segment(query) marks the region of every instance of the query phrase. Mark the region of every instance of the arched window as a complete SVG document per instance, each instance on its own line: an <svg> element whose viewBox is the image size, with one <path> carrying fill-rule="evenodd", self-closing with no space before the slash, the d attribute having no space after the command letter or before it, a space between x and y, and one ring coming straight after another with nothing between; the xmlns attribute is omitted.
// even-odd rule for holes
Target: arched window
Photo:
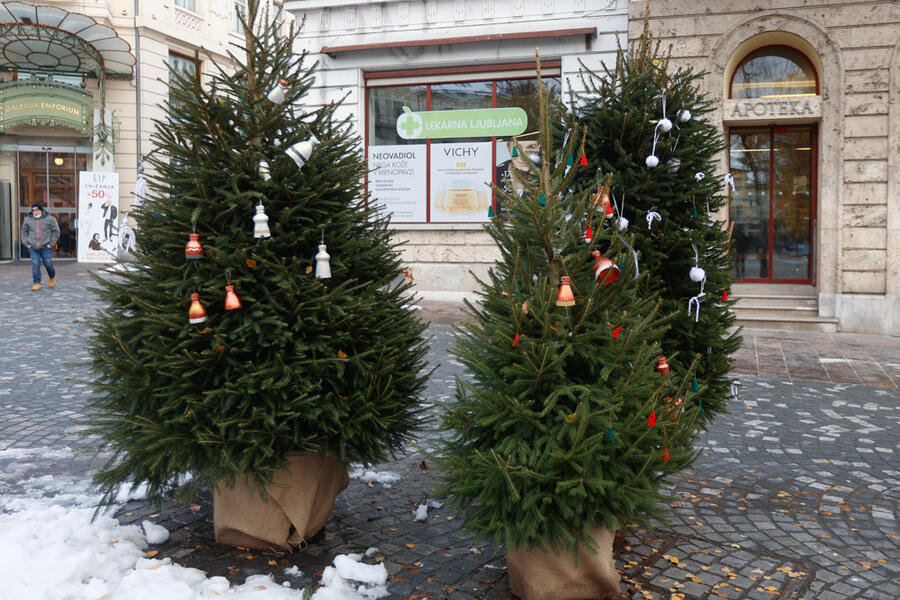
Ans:
<svg viewBox="0 0 900 600"><path fill-rule="evenodd" d="M767 46L753 51L738 65L733 74L730 92L731 99L756 98L774 98L807 95L816 95L818 91L818 82L815 70L809 60L800 51L784 46Z"/></svg>

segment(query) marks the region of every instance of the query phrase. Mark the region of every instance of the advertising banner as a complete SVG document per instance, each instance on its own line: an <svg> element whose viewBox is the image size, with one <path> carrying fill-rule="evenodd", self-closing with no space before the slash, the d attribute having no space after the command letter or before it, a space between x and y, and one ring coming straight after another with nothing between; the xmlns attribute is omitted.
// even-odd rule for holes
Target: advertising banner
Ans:
<svg viewBox="0 0 900 600"><path fill-rule="evenodd" d="M372 202L384 208L391 216L391 221L395 223L410 222L424 222L426 218L426 206L424 200L426 188L426 144L416 145L396 145L370 146L368 150L368 164L370 171L368 181L368 188Z"/></svg>
<svg viewBox="0 0 900 600"><path fill-rule="evenodd" d="M431 144L431 153L430 185L431 193L431 221L436 222L446 221L459 222L483 222L488 220L488 211L491 201L491 183L494 166L492 162L492 142L478 142L476 143L461 143Z"/></svg>
<svg viewBox="0 0 900 600"><path fill-rule="evenodd" d="M520 107L413 112L409 107L403 106L404 113L397 118L396 131L402 139L424 139L469 137L514 136L524 132L528 121L527 113Z"/></svg>
<svg viewBox="0 0 900 600"><path fill-rule="evenodd" d="M117 254L119 215L118 211L119 189L119 174L115 172L95 172L81 171L80 175L78 205L78 262L113 262Z"/></svg>

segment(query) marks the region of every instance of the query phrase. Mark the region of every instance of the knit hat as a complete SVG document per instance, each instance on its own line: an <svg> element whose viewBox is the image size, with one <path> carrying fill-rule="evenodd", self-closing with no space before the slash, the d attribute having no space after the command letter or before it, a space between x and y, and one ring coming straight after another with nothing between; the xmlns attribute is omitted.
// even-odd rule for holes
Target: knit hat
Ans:
<svg viewBox="0 0 900 600"><path fill-rule="evenodd" d="M40 203L34 203L31 208L33 212L35 209L43 211L43 209Z"/></svg>

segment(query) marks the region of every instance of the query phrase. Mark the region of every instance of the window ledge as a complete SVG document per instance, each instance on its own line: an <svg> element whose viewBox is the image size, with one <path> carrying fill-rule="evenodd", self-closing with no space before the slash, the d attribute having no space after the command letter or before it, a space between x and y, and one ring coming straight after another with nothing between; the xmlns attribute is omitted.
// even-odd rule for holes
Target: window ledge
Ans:
<svg viewBox="0 0 900 600"><path fill-rule="evenodd" d="M439 230L476 231L482 231L484 223L392 223L388 225L388 229L393 230L411 230L416 231Z"/></svg>

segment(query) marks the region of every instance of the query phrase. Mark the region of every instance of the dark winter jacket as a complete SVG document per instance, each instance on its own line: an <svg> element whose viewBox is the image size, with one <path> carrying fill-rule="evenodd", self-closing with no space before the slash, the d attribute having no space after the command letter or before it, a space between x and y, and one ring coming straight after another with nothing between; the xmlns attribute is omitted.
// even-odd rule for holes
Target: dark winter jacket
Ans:
<svg viewBox="0 0 900 600"><path fill-rule="evenodd" d="M25 218L21 230L21 239L24 244L36 249L40 249L49 245L52 249L60 236L60 230L55 218L50 215L46 210L43 210L40 216L36 219L30 212Z"/></svg>

